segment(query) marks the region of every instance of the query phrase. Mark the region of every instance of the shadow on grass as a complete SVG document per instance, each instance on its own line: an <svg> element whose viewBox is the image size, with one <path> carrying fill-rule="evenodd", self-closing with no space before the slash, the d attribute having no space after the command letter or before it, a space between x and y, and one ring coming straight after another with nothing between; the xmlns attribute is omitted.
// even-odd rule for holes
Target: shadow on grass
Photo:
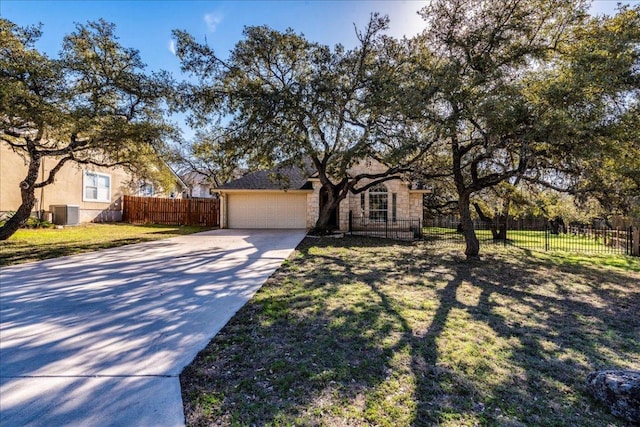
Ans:
<svg viewBox="0 0 640 427"><path fill-rule="evenodd" d="M640 367L640 321L635 314L640 308L640 286L637 275L622 271L542 259L509 249L473 262L421 245L357 238L306 240L298 249L298 256L290 260L225 328L181 375L187 422L194 425L222 424L387 425L624 425L587 398L583 380L590 370L608 367Z"/></svg>
<svg viewBox="0 0 640 427"><path fill-rule="evenodd" d="M29 245L25 245L22 243L4 242L3 253L0 259L0 266L6 266L61 257L87 252L133 244L151 241L156 239L148 237L132 238L118 239L107 242L91 243L74 242L70 245L66 243L62 244L54 244L37 246Z"/></svg>
<svg viewBox="0 0 640 427"><path fill-rule="evenodd" d="M0 242L0 266L6 266L67 256L82 253L163 239L164 238L185 235L215 229L210 227L186 226L147 225L135 226L124 223L112 223L108 224L89 224L85 233L81 227L73 227L73 233L64 237L58 236L51 240L44 243L34 243L29 236L22 240L9 240ZM119 238L117 236L128 236Z"/></svg>

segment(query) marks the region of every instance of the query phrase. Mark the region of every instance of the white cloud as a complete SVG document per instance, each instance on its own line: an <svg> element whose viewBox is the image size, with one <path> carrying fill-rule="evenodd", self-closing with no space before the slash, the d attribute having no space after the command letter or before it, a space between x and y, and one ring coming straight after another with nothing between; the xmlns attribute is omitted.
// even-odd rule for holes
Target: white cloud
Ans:
<svg viewBox="0 0 640 427"><path fill-rule="evenodd" d="M168 44L168 48L170 52L174 55L176 55L176 49L175 42L174 40L170 40Z"/></svg>
<svg viewBox="0 0 640 427"><path fill-rule="evenodd" d="M221 23L223 18L222 14L215 12L213 13L208 13L204 15L204 20L207 26L207 29L211 32L215 32L217 28L217 26Z"/></svg>

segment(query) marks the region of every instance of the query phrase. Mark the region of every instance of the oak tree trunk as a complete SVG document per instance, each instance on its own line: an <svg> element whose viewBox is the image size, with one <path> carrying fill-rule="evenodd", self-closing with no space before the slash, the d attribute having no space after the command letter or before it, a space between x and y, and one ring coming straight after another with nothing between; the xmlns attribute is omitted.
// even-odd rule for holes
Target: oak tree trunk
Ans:
<svg viewBox="0 0 640 427"><path fill-rule="evenodd" d="M479 242L475 233L473 222L470 209L470 194L464 193L459 196L459 210L462 232L464 236L466 245L465 254L468 259L473 258L477 258L479 255Z"/></svg>
<svg viewBox="0 0 640 427"><path fill-rule="evenodd" d="M325 229L327 230L333 226L330 224L333 212L334 212L337 206L337 203L326 203L320 210L318 219L315 225L316 229Z"/></svg>
<svg viewBox="0 0 640 427"><path fill-rule="evenodd" d="M31 215L32 210L35 204L35 189L34 185L37 179L40 162L40 158L32 156L29 166L27 176L20 184L21 199L22 203L14 214L0 229L0 241L6 240L10 237L20 228L21 228Z"/></svg>
<svg viewBox="0 0 640 427"><path fill-rule="evenodd" d="M338 206L341 199L338 196L338 189L331 186L324 186L321 191L321 195L319 215L314 228L316 232L321 234L328 233L336 226L331 223L332 217Z"/></svg>

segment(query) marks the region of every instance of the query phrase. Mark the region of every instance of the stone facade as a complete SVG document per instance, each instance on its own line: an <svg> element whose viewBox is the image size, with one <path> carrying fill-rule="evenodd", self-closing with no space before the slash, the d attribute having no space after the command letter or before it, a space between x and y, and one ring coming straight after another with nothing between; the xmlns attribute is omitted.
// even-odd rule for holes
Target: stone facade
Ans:
<svg viewBox="0 0 640 427"><path fill-rule="evenodd" d="M320 199L319 195L321 186L320 182L317 179L311 182L313 187L313 192L307 195L307 212L306 225L308 230L314 227L316 223L319 216L319 211Z"/></svg>
<svg viewBox="0 0 640 427"><path fill-rule="evenodd" d="M410 190L410 183L398 176L398 178L387 181L381 184L386 189L387 199L387 217L389 221L409 219L422 220L423 214L423 195L426 190ZM361 193L350 193L347 198L340 203L338 214L338 226L341 231L347 231L349 227L349 212L355 218L363 218L366 222L371 216L370 189ZM321 183L316 179L312 179L313 192L307 196L307 228L314 227L319 215ZM352 176L364 173L381 173L387 170L386 166L374 160L368 160L360 163L348 171ZM372 181L364 180L359 184L360 188Z"/></svg>

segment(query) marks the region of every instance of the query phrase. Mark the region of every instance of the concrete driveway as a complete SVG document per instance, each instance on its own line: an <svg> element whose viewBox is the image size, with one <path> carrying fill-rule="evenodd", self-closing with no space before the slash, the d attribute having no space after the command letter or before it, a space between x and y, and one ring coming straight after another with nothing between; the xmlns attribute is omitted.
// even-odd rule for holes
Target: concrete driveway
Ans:
<svg viewBox="0 0 640 427"><path fill-rule="evenodd" d="M5 268L0 273L0 422L1 426L176 426L184 424L178 375L242 305L246 303L304 237L304 230L217 230L202 233Z"/></svg>

